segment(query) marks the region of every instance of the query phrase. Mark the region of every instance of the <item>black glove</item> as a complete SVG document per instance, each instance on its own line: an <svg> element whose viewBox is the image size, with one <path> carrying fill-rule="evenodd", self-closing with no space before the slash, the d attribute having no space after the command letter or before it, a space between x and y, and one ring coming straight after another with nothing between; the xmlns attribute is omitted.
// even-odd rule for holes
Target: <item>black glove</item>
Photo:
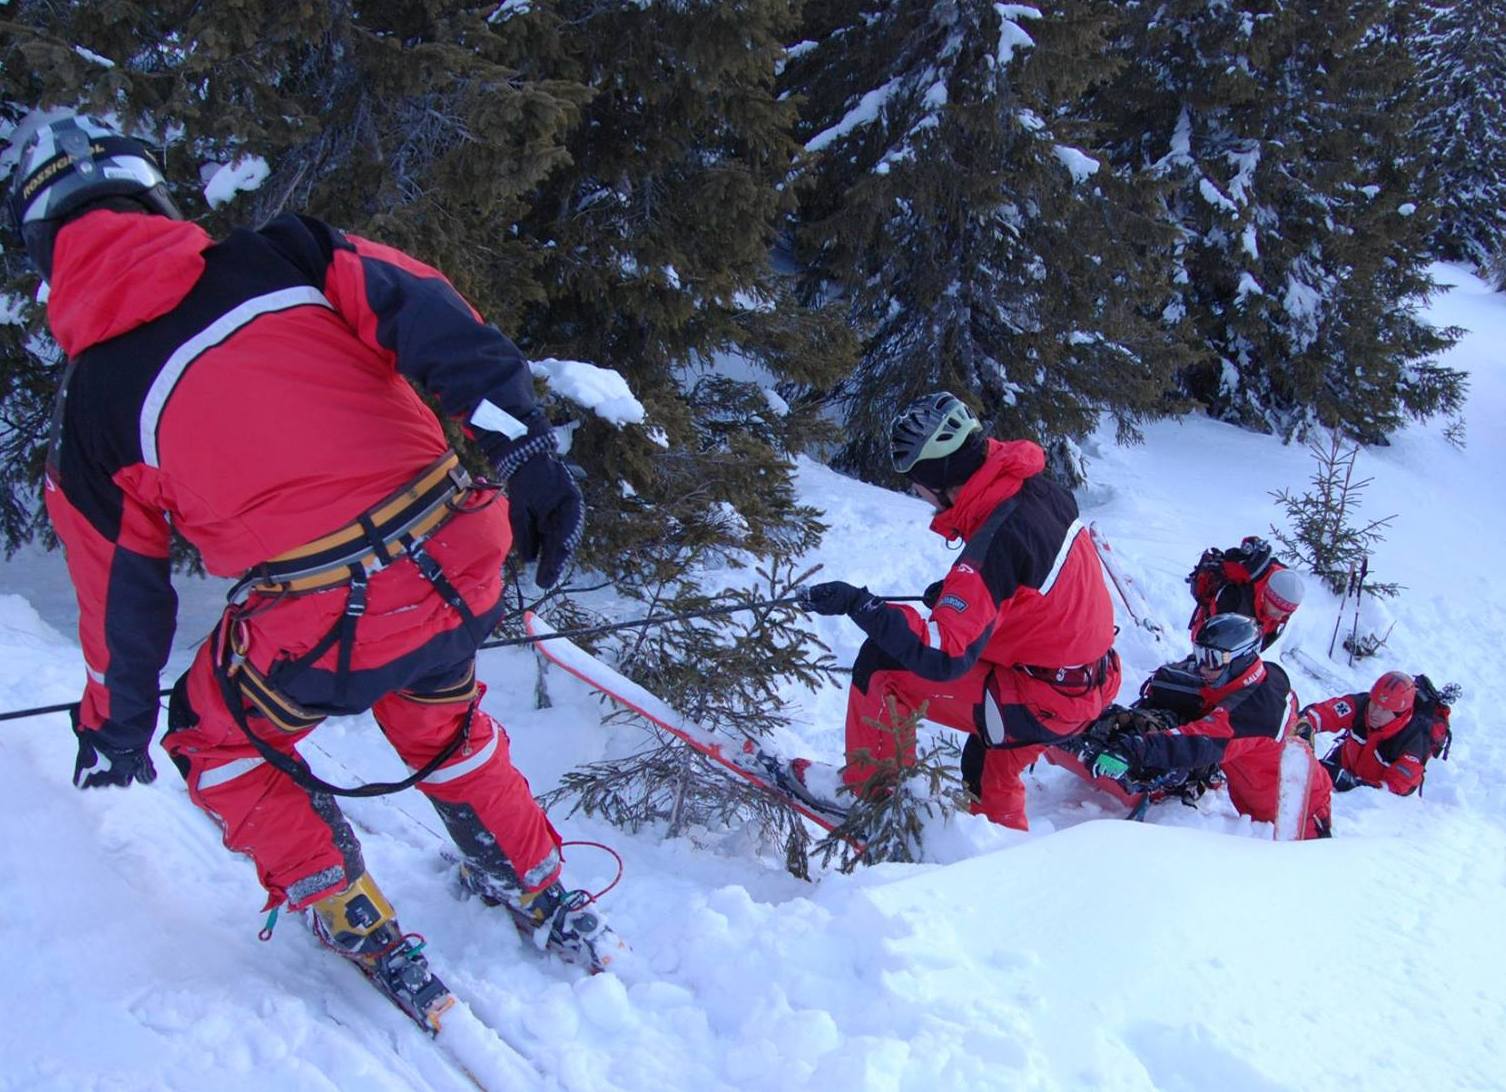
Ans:
<svg viewBox="0 0 1506 1092"><path fill-rule="evenodd" d="M927 609L934 610L936 604L940 597L944 582L943 580L938 580L930 584L922 594L922 601Z"/></svg>
<svg viewBox="0 0 1506 1092"><path fill-rule="evenodd" d="M552 428L540 413L530 418L528 434L497 447L491 454L499 478L507 484L514 551L524 563L538 561L535 579L540 587L548 588L557 582L579 543L584 525L584 502L570 469L555 455L557 447Z"/></svg>
<svg viewBox="0 0 1506 1092"><path fill-rule="evenodd" d="M1342 793L1350 791L1360 786L1360 783L1349 770L1342 768L1337 760L1333 761L1324 760L1321 764L1331 778L1334 791Z"/></svg>
<svg viewBox="0 0 1506 1092"><path fill-rule="evenodd" d="M864 587L858 587L839 580L815 585L807 589L803 589L800 597L804 606L818 614L829 616L851 614L878 602L874 596Z"/></svg>
<svg viewBox="0 0 1506 1092"><path fill-rule="evenodd" d="M1089 768L1089 772L1096 778L1105 778L1118 782L1127 780L1132 768L1132 764L1129 759L1118 752L1113 746L1096 754Z"/></svg>
<svg viewBox="0 0 1506 1092"><path fill-rule="evenodd" d="M125 745L111 737L110 727L95 731L80 729L80 710L77 704L69 709L78 748L73 781L77 788L87 789L111 786L127 787L134 781L147 784L155 780L156 772L148 752L150 738L138 745Z"/></svg>
<svg viewBox="0 0 1506 1092"><path fill-rule="evenodd" d="M1123 784L1139 777L1143 743L1137 736L1123 736L1105 746L1084 763L1095 777L1104 777Z"/></svg>

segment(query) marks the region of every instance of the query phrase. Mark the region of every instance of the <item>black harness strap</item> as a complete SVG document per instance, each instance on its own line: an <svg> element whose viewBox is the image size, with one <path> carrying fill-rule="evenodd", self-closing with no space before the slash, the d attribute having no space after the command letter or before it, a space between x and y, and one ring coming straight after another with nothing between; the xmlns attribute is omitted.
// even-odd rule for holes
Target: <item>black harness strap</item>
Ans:
<svg viewBox="0 0 1506 1092"><path fill-rule="evenodd" d="M233 719L247 739L266 761L307 791L325 793L335 796L360 798L387 795L407 789L431 775L450 759L469 737L475 705L470 706L458 732L432 760L407 778L398 782L374 782L351 787L338 786L317 777L301 757L286 755L269 744L251 729L245 713L245 699L223 663L216 663L215 671L224 699Z"/></svg>
<svg viewBox="0 0 1506 1092"><path fill-rule="evenodd" d="M251 728L244 709L248 700L266 715L268 707L278 710L279 716L268 719L287 732L314 726L323 718L296 717L297 706L259 675L231 663L233 634L238 612L235 606L228 608L222 623L224 629L215 661L215 670L227 707L240 730L266 761L308 791L348 797L370 797L390 794L409 788L438 770L468 740L476 703L471 704L457 733L426 766L399 782L380 782L347 788L334 785L316 776L301 758L287 756L259 737ZM354 562L350 567L346 607L335 624L305 655L283 666L279 673L284 682L308 669L332 647L338 647L335 674L336 697L342 700L348 691L351 659L359 620L367 607L367 576L364 566ZM404 534L400 539L405 553L444 601L459 614L466 629L478 644L483 637L477 617L421 543ZM368 535L375 541L374 529L367 527ZM384 544L378 550L386 557Z"/></svg>

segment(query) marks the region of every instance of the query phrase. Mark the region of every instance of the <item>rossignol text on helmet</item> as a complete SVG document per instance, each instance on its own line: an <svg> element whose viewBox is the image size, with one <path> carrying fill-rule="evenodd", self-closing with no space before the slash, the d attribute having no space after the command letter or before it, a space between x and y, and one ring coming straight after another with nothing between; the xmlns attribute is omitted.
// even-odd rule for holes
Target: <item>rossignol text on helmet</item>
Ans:
<svg viewBox="0 0 1506 1092"><path fill-rule="evenodd" d="M67 221L97 203L111 197L129 198L145 211L181 220L182 216L167 191L165 179L143 143L124 136L95 119L80 115L55 120L38 128L21 153L13 177L8 203L12 225L21 237L30 258L45 277L50 277L53 247L57 232Z"/></svg>
<svg viewBox="0 0 1506 1092"><path fill-rule="evenodd" d="M926 395L910 403L894 420L891 426L891 455L895 470L936 491L963 482L981 465L984 457L983 426L970 408L954 395L944 391Z"/></svg>
<svg viewBox="0 0 1506 1092"><path fill-rule="evenodd" d="M1414 706L1416 687L1412 677L1402 672L1392 671L1381 676L1374 684L1369 693L1370 703L1394 715L1399 716L1410 712Z"/></svg>
<svg viewBox="0 0 1506 1092"><path fill-rule="evenodd" d="M1214 685L1223 685L1245 670L1256 659L1261 641L1261 630L1254 620L1244 615L1231 613L1212 616L1204 621L1193 636L1194 656L1198 666L1208 671L1219 669Z"/></svg>

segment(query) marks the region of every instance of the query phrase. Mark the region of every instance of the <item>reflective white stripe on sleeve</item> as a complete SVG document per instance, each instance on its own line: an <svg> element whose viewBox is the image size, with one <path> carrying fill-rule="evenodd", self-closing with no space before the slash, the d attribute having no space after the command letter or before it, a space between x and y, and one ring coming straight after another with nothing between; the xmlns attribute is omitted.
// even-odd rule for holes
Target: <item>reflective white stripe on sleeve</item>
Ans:
<svg viewBox="0 0 1506 1092"><path fill-rule="evenodd" d="M219 786L237 778L264 764L264 759L258 757L238 759L199 774L197 785L199 792Z"/></svg>
<svg viewBox="0 0 1506 1092"><path fill-rule="evenodd" d="M1074 520L1068 528L1061 547L1047 576L1039 588L1039 593L1043 596L1049 593L1065 564L1071 549L1077 538L1085 529L1079 518Z"/></svg>
<svg viewBox="0 0 1506 1092"><path fill-rule="evenodd" d="M517 439L527 434L528 430L527 426L514 416L486 399L482 399L479 403L469 419L470 423L486 430L503 434L510 439Z"/></svg>
<svg viewBox="0 0 1506 1092"><path fill-rule="evenodd" d="M934 620L928 620L926 627L926 631L925 638L927 646L939 649L942 647L942 634L939 626Z"/></svg>
<svg viewBox="0 0 1506 1092"><path fill-rule="evenodd" d="M461 777L479 768L491 759L496 752L500 733L494 731L492 738L482 749L464 760L445 766L423 780L423 784L441 784Z"/></svg>
<svg viewBox="0 0 1506 1092"><path fill-rule="evenodd" d="M86 662L85 664L87 677L95 683L101 685L105 685L105 674Z"/></svg>
<svg viewBox="0 0 1506 1092"><path fill-rule="evenodd" d="M262 315L307 305L321 306L333 310L333 305L316 287L297 286L280 290L247 300L224 314L178 347L157 374L143 402L139 426L143 460L149 467L160 467L156 433L166 404L182 375L198 356L226 340L239 330Z"/></svg>

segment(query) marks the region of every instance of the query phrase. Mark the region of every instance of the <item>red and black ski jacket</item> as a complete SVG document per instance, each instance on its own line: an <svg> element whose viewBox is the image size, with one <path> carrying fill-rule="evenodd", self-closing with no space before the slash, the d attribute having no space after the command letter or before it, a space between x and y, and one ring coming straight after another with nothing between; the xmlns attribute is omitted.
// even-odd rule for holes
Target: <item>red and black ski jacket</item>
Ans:
<svg viewBox="0 0 1506 1092"><path fill-rule="evenodd" d="M313 219L288 214L216 242L194 223L100 209L64 226L56 242L48 321L70 360L56 403L46 478L46 505L66 552L80 604L80 636L89 676L80 714L83 729L109 729L115 745L138 746L150 738L158 713L158 675L169 652L177 610L168 565L169 524L199 549L209 572L228 577L340 528L431 465L449 449L439 423L407 380L434 394L446 414L501 431L478 438L503 442L538 415L527 364L513 343L479 317L439 272L393 249L345 234Z"/></svg>
<svg viewBox="0 0 1506 1092"><path fill-rule="evenodd" d="M1312 722L1316 731L1342 733L1335 748L1338 766L1366 785L1385 788L1397 795L1407 795L1418 790L1423 782L1426 763L1434 753L1436 742L1447 731L1447 706L1432 710L1414 710L1405 716L1396 718L1376 730L1367 727L1365 716L1370 699L1367 692L1334 697L1304 708L1301 715ZM1331 763L1336 757L1332 755L1324 761Z"/></svg>
<svg viewBox="0 0 1506 1092"><path fill-rule="evenodd" d="M1026 666L1048 669L1098 666L1113 645L1113 611L1098 557L1071 492L1045 477L1043 449L1028 441L989 441L986 461L962 487L953 506L937 514L930 527L949 540L962 539L966 544L947 574L928 620L906 606L858 612L854 619L903 669L929 680L945 681L963 676L979 659L1007 667Z"/></svg>
<svg viewBox="0 0 1506 1092"><path fill-rule="evenodd" d="M1256 659L1241 674L1220 688L1205 686L1192 658L1162 666L1143 684L1138 705L1171 710L1184 722L1179 728L1145 735L1144 764L1159 769L1189 769L1222 764L1237 758L1244 749L1239 741L1252 738L1282 739L1296 719L1296 700L1287 675L1280 666Z"/></svg>

